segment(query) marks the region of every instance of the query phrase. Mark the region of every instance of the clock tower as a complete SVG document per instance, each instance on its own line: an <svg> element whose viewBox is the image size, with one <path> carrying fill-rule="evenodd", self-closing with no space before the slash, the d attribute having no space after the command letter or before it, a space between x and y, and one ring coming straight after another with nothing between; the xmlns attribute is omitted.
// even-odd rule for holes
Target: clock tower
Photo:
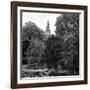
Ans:
<svg viewBox="0 0 90 90"><path fill-rule="evenodd" d="M51 32L50 29L50 25L48 20L47 22L46 31L45 32L47 36L50 36Z"/></svg>

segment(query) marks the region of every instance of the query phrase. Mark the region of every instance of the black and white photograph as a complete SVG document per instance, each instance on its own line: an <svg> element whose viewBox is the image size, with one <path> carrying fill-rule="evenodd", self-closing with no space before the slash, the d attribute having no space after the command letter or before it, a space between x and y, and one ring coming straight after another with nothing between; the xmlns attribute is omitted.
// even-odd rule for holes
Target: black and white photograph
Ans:
<svg viewBox="0 0 90 90"><path fill-rule="evenodd" d="M48 4L42 3L16 2L12 2L12 11L11 15L12 19L11 21L11 25L12 31L11 29L12 40L11 45L12 50L11 52L12 65L11 72L12 70L11 77L11 84L12 88L24 88L31 87L52 86L67 85L86 84L87 82L87 7L85 6L76 5L52 4L46 3Z"/></svg>
<svg viewBox="0 0 90 90"><path fill-rule="evenodd" d="M54 77L61 76L66 76L75 75L79 75L79 17L80 13L74 12L66 12L42 11L22 10L21 13L22 18L21 30L21 52L22 50L21 57L21 78L25 78L44 77L49 77L56 76Z"/></svg>

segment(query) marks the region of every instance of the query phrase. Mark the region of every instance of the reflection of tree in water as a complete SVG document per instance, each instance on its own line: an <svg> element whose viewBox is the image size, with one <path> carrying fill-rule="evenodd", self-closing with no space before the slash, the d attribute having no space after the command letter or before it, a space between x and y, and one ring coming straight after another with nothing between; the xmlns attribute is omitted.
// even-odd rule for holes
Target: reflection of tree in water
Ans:
<svg viewBox="0 0 90 90"><path fill-rule="evenodd" d="M34 77L51 76L74 75L78 75L79 73L79 14L71 13L66 13L57 17L55 27L56 25L56 29L55 31L56 35L52 35L49 33L49 35L47 35L47 33L50 32L49 24L49 22L48 20L46 31L48 28L48 32L44 32L44 31L37 27L34 23L30 22L29 22L25 24L27 25L23 26L22 35L22 41L23 49L22 47L23 53L22 52L23 62L23 66L22 64L23 70L23 75L27 77Z"/></svg>

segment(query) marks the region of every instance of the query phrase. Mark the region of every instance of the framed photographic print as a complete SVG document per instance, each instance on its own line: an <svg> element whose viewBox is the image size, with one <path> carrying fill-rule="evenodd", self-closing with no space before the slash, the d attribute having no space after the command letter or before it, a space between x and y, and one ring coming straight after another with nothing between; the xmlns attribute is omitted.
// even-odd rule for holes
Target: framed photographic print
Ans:
<svg viewBox="0 0 90 90"><path fill-rule="evenodd" d="M87 84L87 6L77 5L56 4L44 3L21 2L16 2L14 1L12 2L11 3L11 88L24 88L35 87L56 86L84 84Z"/></svg>

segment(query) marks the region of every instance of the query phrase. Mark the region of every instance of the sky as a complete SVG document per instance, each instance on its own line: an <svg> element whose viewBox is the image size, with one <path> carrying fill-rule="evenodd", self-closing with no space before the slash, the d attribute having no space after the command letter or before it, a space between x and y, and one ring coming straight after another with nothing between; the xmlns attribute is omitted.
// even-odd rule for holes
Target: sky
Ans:
<svg viewBox="0 0 90 90"><path fill-rule="evenodd" d="M31 21L33 22L39 27L43 30L45 31L46 29L48 19L49 21L50 26L51 34L55 34L54 30L55 32L55 26L56 18L61 14L55 14L51 13L53 14L49 13L42 13L28 12L23 12L22 15L22 25L25 25L26 22Z"/></svg>

